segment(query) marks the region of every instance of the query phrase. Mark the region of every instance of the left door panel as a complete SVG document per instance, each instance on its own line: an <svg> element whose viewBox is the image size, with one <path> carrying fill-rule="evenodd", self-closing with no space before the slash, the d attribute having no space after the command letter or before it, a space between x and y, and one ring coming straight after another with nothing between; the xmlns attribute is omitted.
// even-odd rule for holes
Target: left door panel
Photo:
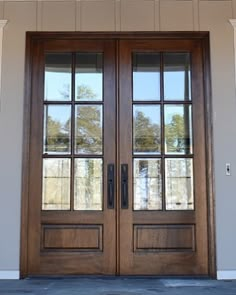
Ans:
<svg viewBox="0 0 236 295"><path fill-rule="evenodd" d="M116 274L116 208L114 184L111 191L111 176L114 177L110 170L115 164L115 119L116 115L115 92L115 45L113 41L63 40L34 40L30 49L31 83L31 112L29 157L30 161L29 188L28 267L28 275L85 274Z"/></svg>

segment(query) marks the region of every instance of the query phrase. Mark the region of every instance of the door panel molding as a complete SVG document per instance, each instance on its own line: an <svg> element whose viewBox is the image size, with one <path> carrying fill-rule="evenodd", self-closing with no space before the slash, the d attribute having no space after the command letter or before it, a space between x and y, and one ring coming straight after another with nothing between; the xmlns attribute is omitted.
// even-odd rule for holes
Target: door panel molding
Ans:
<svg viewBox="0 0 236 295"><path fill-rule="evenodd" d="M45 43L48 51L52 51L56 43L62 52L70 51L76 47L76 41L81 40L86 41L95 40L98 44L102 44L104 40L111 40L111 44L115 39L118 44L121 39L128 43L132 40L136 40L143 49L148 48L154 39L165 43L163 49L174 50L180 50L184 48L198 47L198 54L202 54L202 65L203 70L201 80L203 81L204 105L206 107L201 109L202 114L196 114L196 116L204 114L205 116L205 134L205 148L206 170L207 206L204 210L208 219L207 223L208 249L206 249L209 259L208 274L212 277L216 277L215 244L215 216L213 164L212 141L212 117L210 67L209 44L209 32L154 32L96 33L86 32L80 33L70 32L66 33L62 32L27 32L26 37L25 87L24 120L24 133L23 154L22 179L21 233L20 278L26 277L29 273L28 266L29 262L28 260L29 226L30 214L37 215L37 211L29 210L30 197L29 182L30 173L37 173L31 169L29 164L32 159L33 155L30 155L31 122L33 117L37 116L37 113L31 113L32 101L31 102L32 88L43 82L38 79L38 73L40 66L40 44ZM178 230L182 233L187 231L187 236L186 245L181 244L180 242L169 246L168 241L162 241L169 247L176 247L176 249L180 249L185 246L189 249L194 249L194 231L192 228L193 218L189 212L184 212L184 224L182 225L178 216L180 212L170 213L176 217L176 221L180 222ZM81 214L77 221L89 222L88 226L95 229L96 226L97 235L97 239L90 241L93 248L99 239L98 249L102 248L101 239L101 234L103 230L98 223L99 217L93 220L85 216L87 214ZM116 199L115 206L117 210L116 216L117 232L122 218L122 213L120 214L120 167L116 166L117 187L116 192L118 195ZM142 236L149 236L149 232L141 232L138 224L139 219L136 215L133 221L136 225L136 235L137 247L135 251L140 251L148 246L142 242ZM161 225L157 228L156 235L164 231L166 235L171 234L171 224L168 224L168 216L160 215L160 219ZM47 229L47 224L54 218L54 222L58 217L58 226L57 230L64 228L59 215L43 212L42 217L42 221ZM46 239L43 240L49 248L56 245L50 243L51 236L55 236L55 230L49 230L46 235ZM120 58L108 53L107 66L109 68L111 63L118 64ZM132 145L126 131L128 126L123 126L123 135L127 142L122 144ZM76 229L64 229L62 234L66 237L75 234L71 231L81 230L80 228ZM122 114L123 117L130 116L131 108L128 101L127 106ZM149 226L149 219L151 223L152 212L144 212L148 216L145 220L145 229ZM106 167L108 163L104 162L104 178L105 184L104 188L106 189L107 178ZM61 212L63 218L74 220L73 213L69 216L66 212ZM35 74L32 73L33 51L35 55L36 65ZM117 250L116 265L116 271L119 275L119 252ZM106 128L106 136L112 136L112 128ZM30 234L40 241L41 237L35 237L40 229L39 226L37 231ZM74 241L74 247L85 247L78 241ZM59 238L57 247L66 247ZM181 40L181 45L173 45L173 40ZM117 76L117 72L110 68L110 72L113 77ZM114 82L107 81L112 89L119 88L114 86ZM123 164L129 163L129 159L122 157ZM145 256L136 265L145 263ZM113 101L110 107L115 110L115 101ZM117 233L117 248L119 244L119 233ZM132 177L129 168L128 176L131 181ZM155 244L155 247L162 247L162 244ZM39 99L39 108L42 108L42 104ZM61 264L64 258L58 257ZM71 46L68 50L68 41L70 41ZM119 163L119 157L117 152L117 163ZM116 135L119 140L119 129ZM188 227L184 226L188 219ZM72 265L74 257L70 257ZM133 201L129 199L130 207ZM124 247L129 245L124 241ZM47 256L42 259L47 262ZM122 77L129 77L128 73ZM176 260L175 254L172 261ZM162 45L158 46L162 51ZM133 189L129 184L129 190ZM119 147L115 146L116 152ZM105 198L104 207L107 203ZM31 269L35 268L32 264ZM119 96L120 92L115 94ZM97 266L100 263L98 259ZM55 274L57 270L55 266ZM117 112L117 119L119 115ZM109 155L109 148L107 152Z"/></svg>

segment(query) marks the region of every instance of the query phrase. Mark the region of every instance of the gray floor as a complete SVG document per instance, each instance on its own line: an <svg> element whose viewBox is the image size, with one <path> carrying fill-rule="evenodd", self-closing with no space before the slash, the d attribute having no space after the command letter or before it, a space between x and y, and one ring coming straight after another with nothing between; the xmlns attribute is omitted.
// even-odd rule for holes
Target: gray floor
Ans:
<svg viewBox="0 0 236 295"><path fill-rule="evenodd" d="M72 278L63 278L45 279L39 278L20 280L0 280L0 295L23 295L27 294L46 295L91 295L95 294L100 295L154 295L158 294L183 295L205 295L209 294L220 295L236 295L236 281L220 281L205 279L172 279L145 278L101 277L102 278L96 277L76 277Z"/></svg>

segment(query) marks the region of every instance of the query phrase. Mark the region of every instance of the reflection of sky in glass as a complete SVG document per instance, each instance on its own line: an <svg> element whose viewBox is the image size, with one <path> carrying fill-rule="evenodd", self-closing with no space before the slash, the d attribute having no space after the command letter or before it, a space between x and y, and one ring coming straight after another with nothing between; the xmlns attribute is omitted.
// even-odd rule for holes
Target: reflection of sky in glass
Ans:
<svg viewBox="0 0 236 295"><path fill-rule="evenodd" d="M46 70L45 73L45 86L44 90L45 100L50 100L54 101L59 100L59 101L63 100L67 101L71 99L71 73L51 72Z"/></svg>
<svg viewBox="0 0 236 295"><path fill-rule="evenodd" d="M185 72L183 71L166 71L164 74L164 95L165 99L170 100L170 99L175 100L185 100ZM189 71L188 74L189 76Z"/></svg>
<svg viewBox="0 0 236 295"><path fill-rule="evenodd" d="M76 73L76 85L75 89L76 91L75 95L75 99L80 101L91 100L101 101L103 98L103 74L101 73ZM80 86L87 94L82 96L83 91L79 91ZM92 95L87 95L90 94Z"/></svg>
<svg viewBox="0 0 236 295"><path fill-rule="evenodd" d="M135 52L132 56L133 83L133 100L146 100L144 101L153 100L160 100L160 56L159 52Z"/></svg>
<svg viewBox="0 0 236 295"><path fill-rule="evenodd" d="M71 107L66 105L60 106L62 105L48 105L50 106L45 106L45 115L46 117L46 112L48 112L48 116L49 116L55 121L60 122L62 126L71 118ZM46 110L48 107L48 111Z"/></svg>
<svg viewBox="0 0 236 295"><path fill-rule="evenodd" d="M155 124L159 126L160 124L160 106L158 105L134 105L134 117L135 119L140 111L142 113L144 117L148 118L149 121L152 125Z"/></svg>
<svg viewBox="0 0 236 295"><path fill-rule="evenodd" d="M191 100L191 80L190 71L191 67L190 62L190 54L186 52L174 53L163 53L164 63L164 98L167 100Z"/></svg>
<svg viewBox="0 0 236 295"><path fill-rule="evenodd" d="M160 76L159 72L144 72L138 71L140 72L133 72L133 99L136 100L159 100L160 98Z"/></svg>
<svg viewBox="0 0 236 295"><path fill-rule="evenodd" d="M183 105L178 106L176 105L165 105L165 123L166 125L171 123L174 115L178 115L182 117L184 117L184 109Z"/></svg>
<svg viewBox="0 0 236 295"><path fill-rule="evenodd" d="M77 100L92 100L101 101L103 98L103 73L76 73L76 91L75 95ZM54 101L59 100L59 101L64 100L66 101L71 100L71 73L66 73L52 72L46 71L45 74L45 100L50 100ZM81 96L81 93L86 93L86 96L78 98L78 96ZM78 87L82 87L82 92L78 93ZM89 97L88 94L92 94Z"/></svg>

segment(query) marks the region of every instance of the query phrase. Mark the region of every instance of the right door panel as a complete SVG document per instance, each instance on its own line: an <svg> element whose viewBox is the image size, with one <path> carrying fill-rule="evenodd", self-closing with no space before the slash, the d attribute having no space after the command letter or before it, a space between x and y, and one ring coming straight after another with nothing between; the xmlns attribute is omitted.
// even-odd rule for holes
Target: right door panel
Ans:
<svg viewBox="0 0 236 295"><path fill-rule="evenodd" d="M119 123L120 162L121 166L120 173L120 217L119 221L120 229L120 274L157 275L208 275L207 203L206 189L204 101L203 86L203 60L200 42L193 40L167 40L160 42L156 40L121 40L119 51L119 92L120 96Z"/></svg>

